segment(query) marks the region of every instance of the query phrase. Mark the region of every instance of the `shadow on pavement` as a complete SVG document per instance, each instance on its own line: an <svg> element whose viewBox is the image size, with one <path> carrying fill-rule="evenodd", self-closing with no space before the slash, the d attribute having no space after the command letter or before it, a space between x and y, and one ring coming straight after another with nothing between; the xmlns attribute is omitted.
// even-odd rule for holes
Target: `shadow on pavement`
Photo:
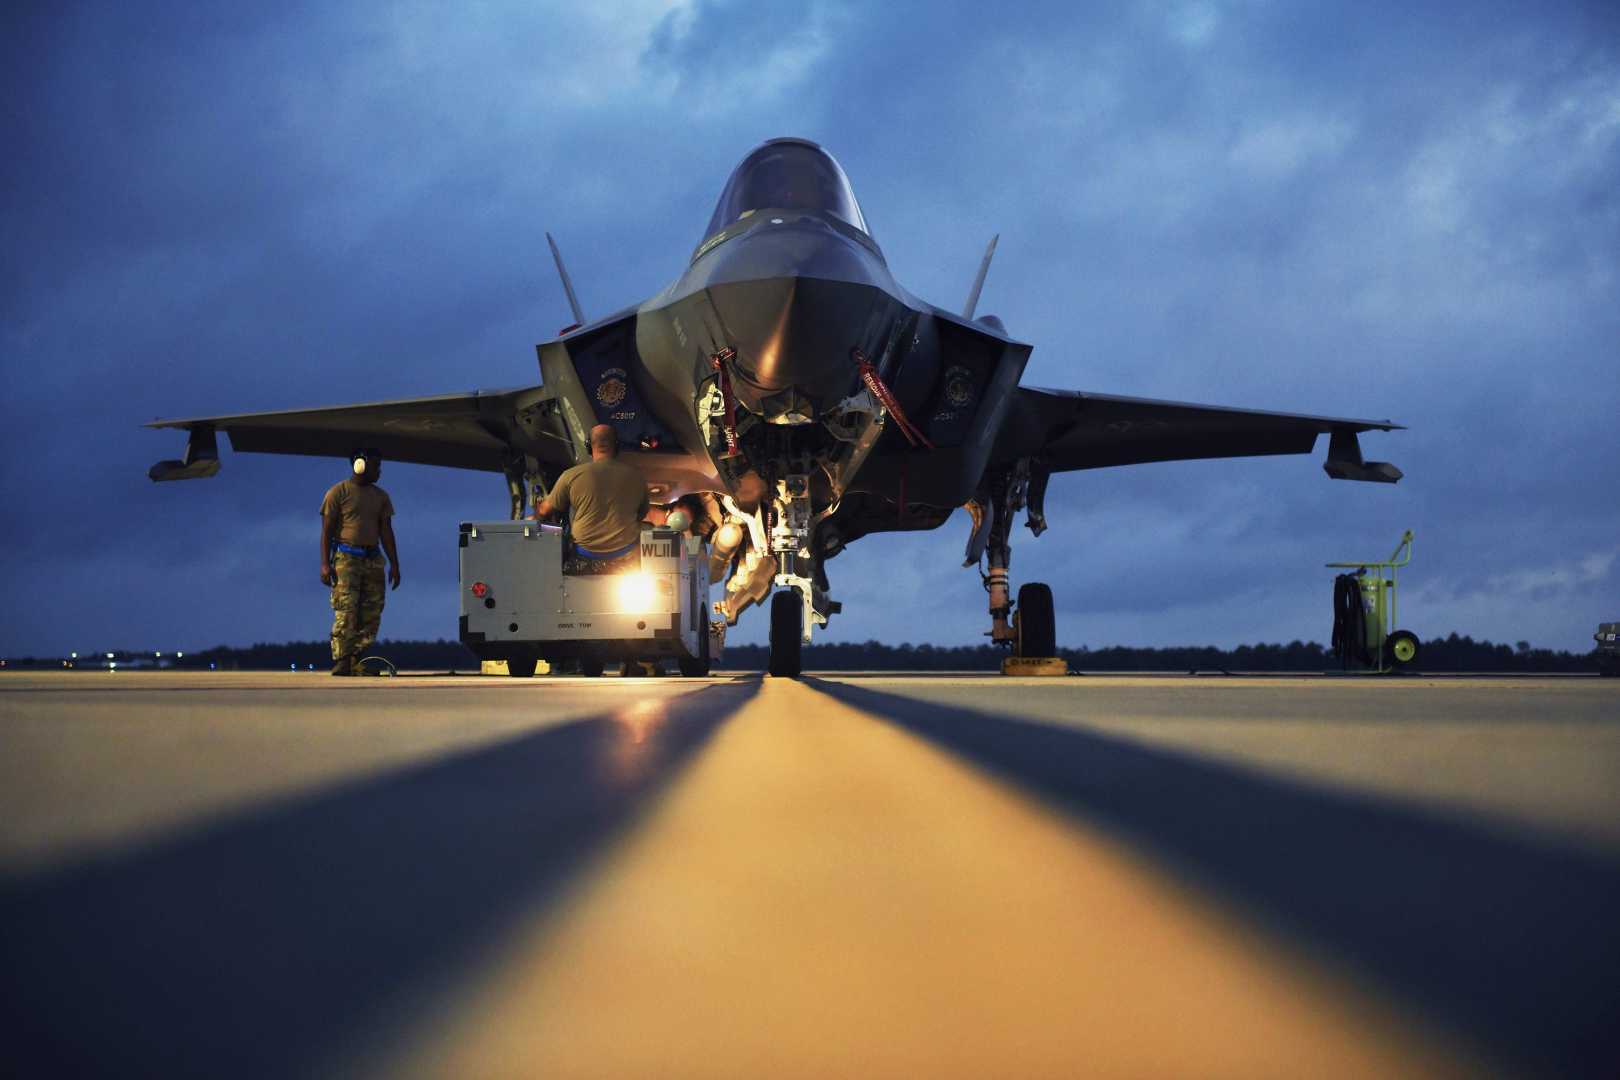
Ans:
<svg viewBox="0 0 1620 1080"><path fill-rule="evenodd" d="M4 1061L21 1075L307 1075L369 1048L375 1023L406 1024L488 951L519 918L544 908L590 857L615 838L759 685L755 681L716 687L534 732L464 753L239 815L150 847L5 885L0 892L0 1028L6 1032Z"/></svg>
<svg viewBox="0 0 1620 1080"><path fill-rule="evenodd" d="M1128 840L1184 880L1238 904L1261 924L1336 960L1406 1004L1523 1068L1565 1075L1620 1076L1620 862L1488 823L1450 817L1408 804L1332 790L1086 731L1017 720L849 685L806 679L823 693L917 733L976 764L1035 791L1072 814Z"/></svg>

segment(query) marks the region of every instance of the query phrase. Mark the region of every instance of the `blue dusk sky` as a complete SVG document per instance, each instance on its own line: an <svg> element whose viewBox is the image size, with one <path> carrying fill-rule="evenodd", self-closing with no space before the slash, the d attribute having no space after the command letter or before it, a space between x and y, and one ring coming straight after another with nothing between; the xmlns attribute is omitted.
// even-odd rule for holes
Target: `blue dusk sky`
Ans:
<svg viewBox="0 0 1620 1080"><path fill-rule="evenodd" d="M1399 486L1330 482L1315 456L1149 465L1055 476L1045 537L1015 531L1013 579L1054 585L1061 643L1155 645L1327 639L1333 559L1384 558L1407 527L1418 537L1401 596L1403 626L1585 651L1597 621L1620 619L1620 12L1612 3L874 3L633 0L618 4L19 4L0 15L5 151L0 279L5 560L0 655L125 647L184 648L325 637L330 617L317 574L318 503L344 462L224 452L216 479L156 486L146 467L181 450L181 435L142 429L147 420L533 385L535 346L571 320L543 238L556 234L588 315L644 300L681 273L729 170L757 142L786 134L816 139L842 162L897 278L917 295L957 310L991 234L1002 236L980 305L1035 348L1025 383L1238 406L1395 419L1411 430L1363 437L1364 452L1406 471ZM863 539L828 566L844 610L822 639L973 643L988 625L978 576L959 566L968 523L960 512L938 532ZM394 464L383 475L397 507L405 586L389 598L385 637L455 637L456 523L506 514L500 476ZM762 641L765 620L751 612L732 640Z"/></svg>

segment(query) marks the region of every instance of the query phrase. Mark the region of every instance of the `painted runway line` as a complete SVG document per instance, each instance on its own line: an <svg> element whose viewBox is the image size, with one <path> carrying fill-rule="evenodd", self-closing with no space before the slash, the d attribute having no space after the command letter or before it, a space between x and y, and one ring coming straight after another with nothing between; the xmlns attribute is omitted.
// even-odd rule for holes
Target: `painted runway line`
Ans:
<svg viewBox="0 0 1620 1080"><path fill-rule="evenodd" d="M1467 1070L1458 1048L1429 1041L1336 977L1269 943L1215 907L1176 887L1121 845L1080 826L920 738L793 681L766 680L758 695L716 734L637 829L601 863L564 912L542 918L514 942L499 969L468 989L451 1015L387 1067L438 1075L669 1076L1011 1075L1430 1076Z"/></svg>

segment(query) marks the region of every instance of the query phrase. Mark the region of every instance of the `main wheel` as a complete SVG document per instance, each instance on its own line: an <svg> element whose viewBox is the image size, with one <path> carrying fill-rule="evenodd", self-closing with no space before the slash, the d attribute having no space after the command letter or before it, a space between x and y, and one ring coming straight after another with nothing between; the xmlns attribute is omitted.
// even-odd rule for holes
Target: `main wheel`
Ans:
<svg viewBox="0 0 1620 1080"><path fill-rule="evenodd" d="M1017 598L1016 621L1018 635L1017 655L1021 657L1042 658L1056 656L1055 612L1052 591L1048 585L1041 583L1027 583L1020 587Z"/></svg>
<svg viewBox="0 0 1620 1080"><path fill-rule="evenodd" d="M532 654L510 656L507 661L508 672L511 677L526 678L533 676L537 666L537 657Z"/></svg>
<svg viewBox="0 0 1620 1080"><path fill-rule="evenodd" d="M1385 644L1386 656L1391 666L1397 669L1404 669L1415 662L1419 653L1419 639L1409 631L1397 630L1390 634Z"/></svg>
<svg viewBox="0 0 1620 1080"><path fill-rule="evenodd" d="M583 658L579 662L579 668L581 676L593 678L602 676L605 666L602 660Z"/></svg>
<svg viewBox="0 0 1620 1080"><path fill-rule="evenodd" d="M801 671L801 649L802 601L796 588L775 592L771 601L770 646L768 673L773 676L798 677Z"/></svg>

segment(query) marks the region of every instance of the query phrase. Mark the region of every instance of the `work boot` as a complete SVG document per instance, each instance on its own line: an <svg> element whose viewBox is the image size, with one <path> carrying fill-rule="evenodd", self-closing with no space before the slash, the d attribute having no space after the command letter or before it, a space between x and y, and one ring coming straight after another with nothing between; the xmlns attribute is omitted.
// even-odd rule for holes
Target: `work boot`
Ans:
<svg viewBox="0 0 1620 1080"><path fill-rule="evenodd" d="M355 675L352 657L348 656L344 656L334 661L331 671L331 676L351 676Z"/></svg>

